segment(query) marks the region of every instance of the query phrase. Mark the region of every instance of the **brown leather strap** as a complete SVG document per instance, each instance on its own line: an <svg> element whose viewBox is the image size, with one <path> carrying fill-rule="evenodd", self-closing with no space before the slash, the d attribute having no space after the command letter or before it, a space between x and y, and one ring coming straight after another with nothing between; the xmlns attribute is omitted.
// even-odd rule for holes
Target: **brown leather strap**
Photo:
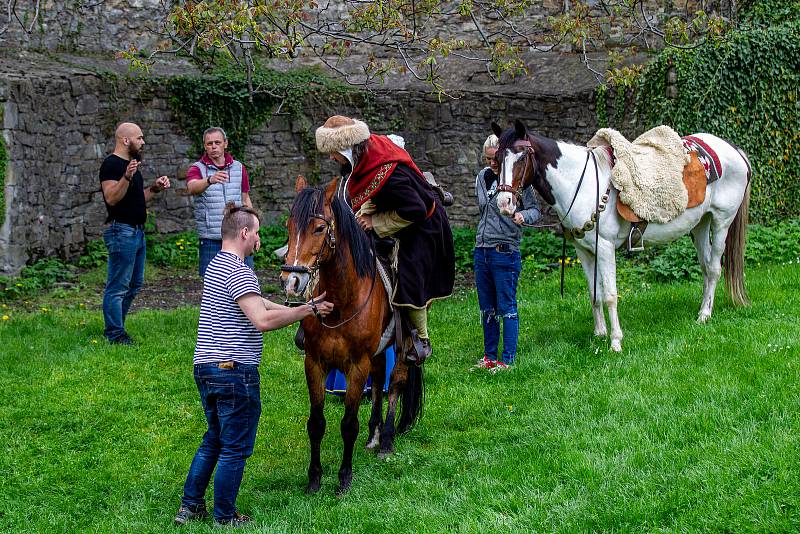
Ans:
<svg viewBox="0 0 800 534"><path fill-rule="evenodd" d="M396 347L397 357L403 359L400 361L405 361L403 337L403 330L402 317L401 312L399 307L395 306L393 310L395 321L395 343Z"/></svg>

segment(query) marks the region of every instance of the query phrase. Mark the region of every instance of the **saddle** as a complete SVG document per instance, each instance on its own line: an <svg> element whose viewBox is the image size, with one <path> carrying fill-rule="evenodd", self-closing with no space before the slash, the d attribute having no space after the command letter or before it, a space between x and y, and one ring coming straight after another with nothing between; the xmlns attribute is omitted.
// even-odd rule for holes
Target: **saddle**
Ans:
<svg viewBox="0 0 800 534"><path fill-rule="evenodd" d="M701 161L696 150L689 152L690 162L684 166L682 179L688 194L687 210L704 203L708 181L706 168ZM648 222L642 219L627 205L622 202L620 196L617 195L616 207L618 212L623 219L631 223L631 227L627 241L627 251L632 252L644 250L643 234Z"/></svg>
<svg viewBox="0 0 800 534"><path fill-rule="evenodd" d="M440 202L443 207L447 207L452 206L454 202L454 198L452 194L444 189L444 187L437 183L431 172L426 171L422 173L427 182L430 184L439 199Z"/></svg>
<svg viewBox="0 0 800 534"><path fill-rule="evenodd" d="M707 181L705 167L701 162L696 151L689 152L690 162L683 168L683 181L688 193L688 200L686 208L691 208L703 203L705 199ZM622 202L619 196L617 196L617 211L626 221L635 223L644 221L636 215L631 208Z"/></svg>

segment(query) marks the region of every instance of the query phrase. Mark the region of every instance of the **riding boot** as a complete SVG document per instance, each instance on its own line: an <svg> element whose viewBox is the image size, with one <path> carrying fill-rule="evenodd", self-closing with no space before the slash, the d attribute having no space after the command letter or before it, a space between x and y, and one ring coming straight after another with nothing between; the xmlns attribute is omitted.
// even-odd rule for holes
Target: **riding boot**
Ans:
<svg viewBox="0 0 800 534"><path fill-rule="evenodd" d="M304 330L302 324L300 324L296 333L294 337L294 342L297 348L304 352Z"/></svg>

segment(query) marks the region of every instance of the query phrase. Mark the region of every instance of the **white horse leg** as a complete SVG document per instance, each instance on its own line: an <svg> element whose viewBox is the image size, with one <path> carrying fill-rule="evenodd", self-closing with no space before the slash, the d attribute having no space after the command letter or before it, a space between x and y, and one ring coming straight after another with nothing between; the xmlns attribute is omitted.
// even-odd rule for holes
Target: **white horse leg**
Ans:
<svg viewBox="0 0 800 534"><path fill-rule="evenodd" d="M711 223L711 242L708 247L706 271L704 287L704 294L702 306L697 320L701 323L705 322L711 317L714 303L716 286L719 280L722 271L721 260L725 247L725 243L729 226L731 221L719 221L715 219Z"/></svg>
<svg viewBox="0 0 800 534"><path fill-rule="evenodd" d="M598 244L598 263L599 275L598 283L602 291L602 297L608 311L608 317L611 330L611 349L616 352L620 352L622 348L623 333L619 321L617 310L618 296L616 282L616 252L613 243L600 237Z"/></svg>
<svg viewBox="0 0 800 534"><path fill-rule="evenodd" d="M582 248L577 242L575 247L586 277L588 283L590 300L594 319L594 336L604 337L607 335L607 331L603 309L603 302L601 298L595 298L594 289L595 255L589 250Z"/></svg>
<svg viewBox="0 0 800 534"><path fill-rule="evenodd" d="M691 232L696 250L698 259L703 275L704 284L701 305L697 321L703 323L710 317L713 305L714 293L713 289L709 292L711 285L711 272L709 268L711 261L712 250L710 236L711 216L704 216Z"/></svg>

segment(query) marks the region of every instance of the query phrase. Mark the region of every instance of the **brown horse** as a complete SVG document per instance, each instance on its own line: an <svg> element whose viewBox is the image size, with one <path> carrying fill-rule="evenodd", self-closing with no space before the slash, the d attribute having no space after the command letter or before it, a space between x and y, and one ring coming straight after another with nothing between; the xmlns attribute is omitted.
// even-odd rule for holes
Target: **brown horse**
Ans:
<svg viewBox="0 0 800 534"><path fill-rule="evenodd" d="M392 321L390 302L377 268L372 240L358 225L348 205L337 193L338 178L331 181L326 190L308 187L304 178L297 177L295 198L288 223L288 250L280 278L288 300L308 299L325 291L327 300L334 303L335 309L325 318L308 317L301 323L304 330L305 370L310 402L310 414L307 425L311 449L307 494L320 490L322 472L320 448L326 425L324 415L325 379L331 369L338 369L346 375L345 412L340 426L344 447L337 494L343 494L351 486L353 449L359 430L358 411L367 377L372 376L372 407L367 448L371 449L380 444L380 456L393 452L394 433L408 431L421 414L423 395L422 368L404 363L403 351L398 348L397 362L390 378L388 410L385 423L382 416L382 401L386 362L382 337ZM400 418L395 428L395 414L400 398Z"/></svg>

